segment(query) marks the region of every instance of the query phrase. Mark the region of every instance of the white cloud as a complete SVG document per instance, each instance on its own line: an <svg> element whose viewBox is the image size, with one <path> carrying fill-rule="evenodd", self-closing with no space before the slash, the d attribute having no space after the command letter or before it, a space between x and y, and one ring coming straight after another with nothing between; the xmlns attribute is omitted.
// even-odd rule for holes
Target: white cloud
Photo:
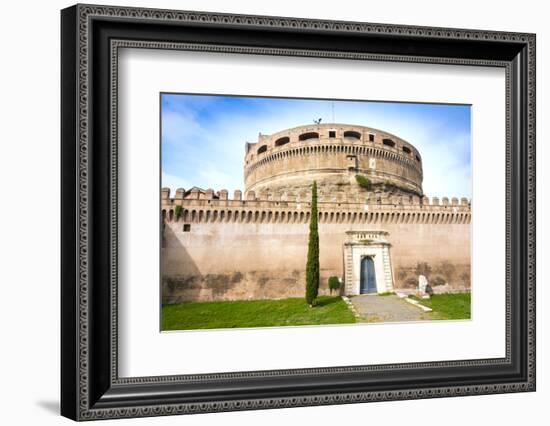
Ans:
<svg viewBox="0 0 550 426"><path fill-rule="evenodd" d="M163 114L162 121L162 133L163 141L170 144L181 144L190 138L203 132L200 125L190 113L182 111L179 112L167 111Z"/></svg>
<svg viewBox="0 0 550 426"><path fill-rule="evenodd" d="M236 176L225 173L220 168L213 164L206 164L203 169L200 170L198 180L204 185L204 189L212 188L216 191L222 189L234 190L235 189L241 188L242 176Z"/></svg>
<svg viewBox="0 0 550 426"><path fill-rule="evenodd" d="M431 197L435 196L440 197L465 197L470 198L472 183L470 162L465 163L463 158L464 154L459 148L470 143L469 135L457 135L453 138L449 138L443 143L433 144L425 143L426 148L423 150L419 148L423 158L424 181L423 186L424 192Z"/></svg>

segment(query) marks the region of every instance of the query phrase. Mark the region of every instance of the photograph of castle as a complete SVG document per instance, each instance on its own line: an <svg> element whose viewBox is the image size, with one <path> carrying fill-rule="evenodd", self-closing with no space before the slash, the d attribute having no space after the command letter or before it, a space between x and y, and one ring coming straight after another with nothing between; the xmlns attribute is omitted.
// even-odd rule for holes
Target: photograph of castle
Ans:
<svg viewBox="0 0 550 426"><path fill-rule="evenodd" d="M432 104L161 93L161 153L160 227L161 239L161 331L182 330L366 323L419 322L434 320L470 320L471 170L471 106L465 105Z"/></svg>

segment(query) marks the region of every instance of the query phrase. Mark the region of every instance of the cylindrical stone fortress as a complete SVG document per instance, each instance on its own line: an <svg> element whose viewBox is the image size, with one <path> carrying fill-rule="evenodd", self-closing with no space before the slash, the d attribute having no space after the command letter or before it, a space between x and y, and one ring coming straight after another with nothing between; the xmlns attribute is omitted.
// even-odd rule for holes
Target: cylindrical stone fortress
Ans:
<svg viewBox="0 0 550 426"><path fill-rule="evenodd" d="M281 131L271 135L260 134L257 143L247 143L246 147L244 172L246 192L253 191L257 196L288 192L304 195L311 191L311 182L316 179L321 194L346 197L367 193L356 183L356 175L366 176L371 182L370 192L422 196L422 160L419 152L413 145L394 135L381 130L362 126L330 123L301 126Z"/></svg>

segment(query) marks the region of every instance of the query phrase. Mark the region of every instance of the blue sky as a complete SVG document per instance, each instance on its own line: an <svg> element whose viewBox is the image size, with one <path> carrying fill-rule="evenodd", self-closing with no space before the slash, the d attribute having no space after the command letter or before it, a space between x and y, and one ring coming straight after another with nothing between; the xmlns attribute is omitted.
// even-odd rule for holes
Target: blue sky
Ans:
<svg viewBox="0 0 550 426"><path fill-rule="evenodd" d="M332 101L316 100L173 94L161 94L162 156L162 186L175 190L180 187L187 189L195 186L217 190L226 189L231 193L236 189L244 190L243 169L245 142L257 142L258 133L270 134L284 129L312 123L314 119L322 118L322 123L332 123ZM413 144L422 154L424 175L423 189L427 196L471 197L471 127L470 107L462 105L427 104L357 101L334 101L334 122L361 125L380 129L394 134Z"/></svg>

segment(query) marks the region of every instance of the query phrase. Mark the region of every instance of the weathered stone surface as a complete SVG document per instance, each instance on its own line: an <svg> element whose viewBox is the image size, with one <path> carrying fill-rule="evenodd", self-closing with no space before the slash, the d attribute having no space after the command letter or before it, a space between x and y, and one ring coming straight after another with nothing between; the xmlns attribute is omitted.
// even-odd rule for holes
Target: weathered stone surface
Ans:
<svg viewBox="0 0 550 426"><path fill-rule="evenodd" d="M206 301L221 300L273 299L288 297L301 297L304 293L305 274L297 270L291 271L282 269L277 271L252 271L244 273L234 272L188 275L166 275L163 279L163 285L162 302L166 304L198 300ZM328 287L324 284L321 288L321 294L329 294Z"/></svg>

